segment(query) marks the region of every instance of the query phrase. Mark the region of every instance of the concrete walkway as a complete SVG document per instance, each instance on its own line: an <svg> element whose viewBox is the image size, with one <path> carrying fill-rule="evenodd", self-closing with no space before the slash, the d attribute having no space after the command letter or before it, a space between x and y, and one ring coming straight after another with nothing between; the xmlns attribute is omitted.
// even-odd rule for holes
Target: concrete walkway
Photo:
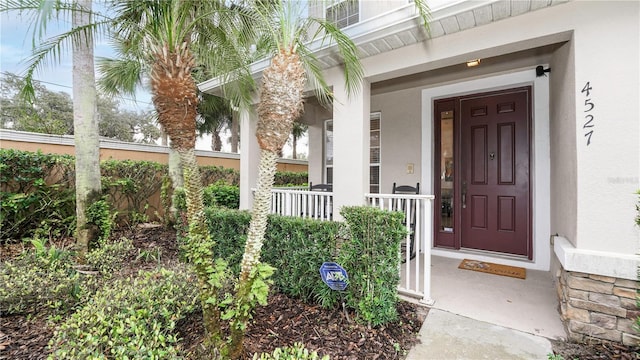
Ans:
<svg viewBox="0 0 640 360"><path fill-rule="evenodd" d="M552 353L552 349L550 341L544 337L538 336L458 315L443 310L431 309L428 314L419 334L421 343L414 346L408 353L407 360L452 359L547 359L547 354Z"/></svg>

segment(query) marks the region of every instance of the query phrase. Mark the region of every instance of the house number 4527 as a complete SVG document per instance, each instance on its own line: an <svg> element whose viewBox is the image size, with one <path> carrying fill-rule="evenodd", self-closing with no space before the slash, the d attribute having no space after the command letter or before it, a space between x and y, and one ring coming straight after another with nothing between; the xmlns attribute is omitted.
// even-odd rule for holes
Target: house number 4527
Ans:
<svg viewBox="0 0 640 360"><path fill-rule="evenodd" d="M592 136L594 132L594 115L591 113L595 106L591 99L590 94L592 88L589 81L588 81L583 88L581 92L584 96L584 105L585 121L583 127L583 129L585 132L584 136L586 137L586 145L588 146L590 145Z"/></svg>

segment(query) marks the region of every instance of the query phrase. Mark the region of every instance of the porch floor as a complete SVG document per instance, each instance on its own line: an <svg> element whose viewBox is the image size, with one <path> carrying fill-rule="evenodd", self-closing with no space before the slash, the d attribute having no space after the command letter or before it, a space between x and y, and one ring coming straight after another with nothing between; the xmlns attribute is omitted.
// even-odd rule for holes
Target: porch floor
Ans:
<svg viewBox="0 0 640 360"><path fill-rule="evenodd" d="M432 308L531 334L553 339L566 337L565 331L560 320L560 315L557 309L558 302L553 278L551 272L537 271L527 269L527 275L525 280L467 270L457 269L461 260L435 256L431 256L431 297L435 302ZM401 281L404 280L404 271L402 271ZM424 262L420 261L422 267Z"/></svg>

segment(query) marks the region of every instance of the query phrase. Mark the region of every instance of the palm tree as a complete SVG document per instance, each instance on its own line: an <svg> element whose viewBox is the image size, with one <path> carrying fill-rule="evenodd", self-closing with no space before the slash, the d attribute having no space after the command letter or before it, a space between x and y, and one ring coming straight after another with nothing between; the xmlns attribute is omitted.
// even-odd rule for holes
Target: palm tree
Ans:
<svg viewBox="0 0 640 360"><path fill-rule="evenodd" d="M223 344L220 323L220 312L217 301L218 290L223 284L221 278L225 270L213 264L212 243L204 220L201 178L195 155L196 129L199 105L206 107L211 105L211 100L202 102L193 76L207 69L215 70L229 78L247 71L248 46L243 46L243 41L251 38L251 27L242 19L242 9L231 9L225 6L225 1L135 0L124 0L114 2L115 19L113 23L118 35L113 38L119 52L119 59L102 59L98 65L102 74L101 87L107 93L132 95L145 76L149 78L153 101L159 123L169 137L171 147L179 154L183 173L187 204L188 233L187 252L198 274L205 326L208 336L206 343L211 352L216 353Z"/></svg>
<svg viewBox="0 0 640 360"><path fill-rule="evenodd" d="M250 224L241 265L237 299L239 308L246 307L245 300L259 271L254 270L260 265L260 258L271 200L271 189L273 185L278 155L292 131L294 122L303 112L303 93L306 83L310 82L320 103L327 104L332 100L332 94L324 79L316 58L308 46L310 42L319 38L334 42L343 61L343 67L347 93L352 94L358 91L363 75L363 70L358 58L358 52L354 43L334 24L323 19L302 16L306 2L277 0L273 1L251 0L248 5L257 11L259 18L254 25L263 36L258 49L271 58L270 64L264 71L262 77L262 85L258 107L258 121L256 135L261 151L258 176ZM243 336L233 336L234 340L240 342L231 344L231 357L236 358L241 354ZM428 9L423 0L416 0L415 4L423 20L427 25ZM248 316L238 320L242 325L237 328L245 328Z"/></svg>
<svg viewBox="0 0 640 360"><path fill-rule="evenodd" d="M292 143L292 157L293 159L297 159L297 140L301 137L306 133L308 129L308 125L301 123L297 121L293 123L293 128L291 133Z"/></svg>
<svg viewBox="0 0 640 360"><path fill-rule="evenodd" d="M73 111L74 115L76 216L76 246L78 253L78 260L82 262L91 242L96 236L95 228L88 223L87 210L89 205L101 197L101 182L99 162L99 145L93 49L95 34L106 33L106 18L92 11L92 0L57 1L45 0L12 0L3 2L0 11L17 11L33 16L33 20L37 25L34 29L34 42L40 42L26 62L27 68L25 79L25 86L21 92L26 99L32 102L34 97L33 74L50 60L59 61L61 53L71 45L73 62ZM41 43L49 21L63 18L71 16L72 27L70 31L50 38Z"/></svg>
<svg viewBox="0 0 640 360"><path fill-rule="evenodd" d="M198 111L197 132L201 135L207 133L212 134L212 151L221 151L222 145L222 139L220 135L223 130L230 128L233 115L229 100L220 97L200 92L199 93L200 100L198 106Z"/></svg>

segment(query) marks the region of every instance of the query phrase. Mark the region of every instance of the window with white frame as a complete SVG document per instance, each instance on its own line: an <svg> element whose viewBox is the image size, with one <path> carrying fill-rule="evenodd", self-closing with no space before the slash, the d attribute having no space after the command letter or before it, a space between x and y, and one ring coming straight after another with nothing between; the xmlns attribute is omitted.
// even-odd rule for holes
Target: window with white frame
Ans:
<svg viewBox="0 0 640 360"><path fill-rule="evenodd" d="M324 162L325 170L323 175L324 177L324 182L328 184L333 184L333 120L325 120L324 135L325 143L324 150L325 148L324 157Z"/></svg>
<svg viewBox="0 0 640 360"><path fill-rule="evenodd" d="M381 112L376 112L370 114L370 193L380 193L380 185L381 145Z"/></svg>
<svg viewBox="0 0 640 360"><path fill-rule="evenodd" d="M356 0L346 0L342 1L334 1L331 5L326 8L326 20L332 22L340 29L357 23L359 22L360 6L360 1Z"/></svg>
<svg viewBox="0 0 640 360"><path fill-rule="evenodd" d="M370 157L370 187L369 191L372 193L380 193L381 159L381 112L375 112L370 114L370 141L369 145ZM332 120L326 120L324 127L324 180L328 184L333 184L333 124Z"/></svg>

